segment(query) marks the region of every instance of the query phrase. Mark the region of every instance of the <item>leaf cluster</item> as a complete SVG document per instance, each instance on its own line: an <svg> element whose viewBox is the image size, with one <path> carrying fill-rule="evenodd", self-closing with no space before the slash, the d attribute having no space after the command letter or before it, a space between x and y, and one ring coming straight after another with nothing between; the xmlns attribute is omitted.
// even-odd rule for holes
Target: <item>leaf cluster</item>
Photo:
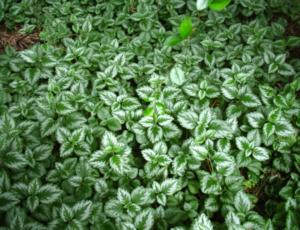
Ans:
<svg viewBox="0 0 300 230"><path fill-rule="evenodd" d="M300 44L300 37L287 35L287 7L298 8L297 2L289 1L285 4L278 0L253 0L233 1L222 11L198 11L195 0L156 0L126 1L78 0L68 1L52 0L40 1L40 9L33 10L37 5L35 0L23 0L14 5L11 1L0 1L0 7L5 8L0 18L10 23L38 24L36 15L43 15L41 37L43 41L28 49L18 52L8 46L0 57L0 214L3 219L3 230L13 229L120 230L189 230L229 229L234 230L263 229L299 229L300 191L300 60L293 52ZM173 48L165 44L166 38L174 33L173 28L180 28L176 33L181 42ZM281 16L274 18L272 12L281 12Z"/></svg>

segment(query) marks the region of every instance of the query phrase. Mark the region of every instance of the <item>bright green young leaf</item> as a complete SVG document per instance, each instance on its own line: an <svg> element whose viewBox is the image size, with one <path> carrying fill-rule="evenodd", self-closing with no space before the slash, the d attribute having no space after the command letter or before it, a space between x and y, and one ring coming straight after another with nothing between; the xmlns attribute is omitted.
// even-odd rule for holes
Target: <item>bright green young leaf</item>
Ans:
<svg viewBox="0 0 300 230"><path fill-rule="evenodd" d="M231 2L231 0L213 0L211 1L210 1L208 5L210 9L216 11L220 11L224 9Z"/></svg>
<svg viewBox="0 0 300 230"><path fill-rule="evenodd" d="M179 34L181 39L186 39L187 37L191 35L193 28L192 21L190 17L186 17L181 23L179 27Z"/></svg>

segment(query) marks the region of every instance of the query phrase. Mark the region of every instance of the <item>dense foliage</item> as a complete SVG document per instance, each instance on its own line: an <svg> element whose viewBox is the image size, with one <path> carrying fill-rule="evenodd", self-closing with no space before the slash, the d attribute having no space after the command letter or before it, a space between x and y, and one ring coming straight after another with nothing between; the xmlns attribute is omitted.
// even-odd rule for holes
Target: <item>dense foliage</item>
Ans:
<svg viewBox="0 0 300 230"><path fill-rule="evenodd" d="M300 60L294 52L300 45L300 38L289 32L289 26L299 19L299 2L291 0L232 0L224 11L217 12L210 10L197 11L195 0L71 0L19 0L0 1L0 19L9 29L20 23L25 34L40 28L41 43L19 52L8 46L0 57L0 200L1 229L69 229L98 229L145 230L149 229L196 230L227 229L237 230L264 229L300 229L300 95ZM166 39L175 34L180 34L180 43L171 47L166 44ZM186 33L179 25L185 17L186 23L194 27Z"/></svg>

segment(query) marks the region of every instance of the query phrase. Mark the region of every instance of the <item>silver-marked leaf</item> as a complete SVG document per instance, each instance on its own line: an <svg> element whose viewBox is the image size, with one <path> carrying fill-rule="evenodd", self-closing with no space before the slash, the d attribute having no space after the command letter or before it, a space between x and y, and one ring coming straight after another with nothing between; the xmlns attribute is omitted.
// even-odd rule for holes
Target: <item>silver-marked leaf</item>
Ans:
<svg viewBox="0 0 300 230"><path fill-rule="evenodd" d="M205 214L201 214L198 218L196 218L192 225L192 230L213 230L213 226L211 222Z"/></svg>
<svg viewBox="0 0 300 230"><path fill-rule="evenodd" d="M183 85L185 81L185 74L181 68L179 67L175 67L171 70L170 74L170 78L171 82L179 86Z"/></svg>

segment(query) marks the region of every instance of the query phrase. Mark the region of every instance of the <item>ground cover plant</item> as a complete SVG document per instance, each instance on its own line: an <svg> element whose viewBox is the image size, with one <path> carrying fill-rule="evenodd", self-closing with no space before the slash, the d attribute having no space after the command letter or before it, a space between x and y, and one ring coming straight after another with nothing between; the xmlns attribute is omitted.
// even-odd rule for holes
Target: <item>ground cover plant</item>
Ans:
<svg viewBox="0 0 300 230"><path fill-rule="evenodd" d="M183 0L71 0L5 0L0 2L1 39L0 72L0 230L42 229L159 230L203 230L220 229L245 230L300 229L300 61L299 57L300 37L299 29L300 5L298 0L224 0L205 1Z"/></svg>

